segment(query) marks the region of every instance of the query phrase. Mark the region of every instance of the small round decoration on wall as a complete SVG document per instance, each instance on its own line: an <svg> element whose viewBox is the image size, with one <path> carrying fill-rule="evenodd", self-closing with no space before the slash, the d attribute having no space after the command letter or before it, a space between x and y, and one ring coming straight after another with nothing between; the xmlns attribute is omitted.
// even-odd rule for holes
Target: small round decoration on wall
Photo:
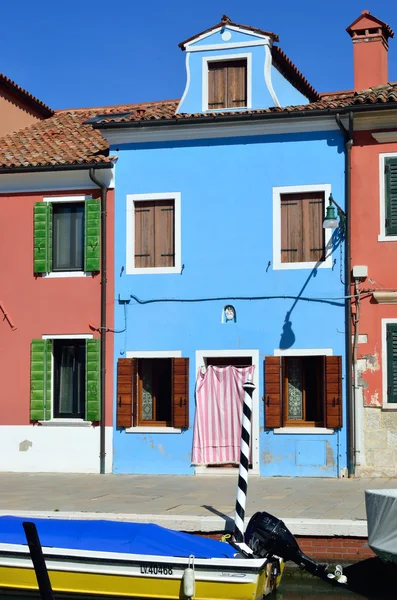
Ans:
<svg viewBox="0 0 397 600"><path fill-rule="evenodd" d="M230 31L226 30L221 34L222 41L229 41L231 39L232 35Z"/></svg>

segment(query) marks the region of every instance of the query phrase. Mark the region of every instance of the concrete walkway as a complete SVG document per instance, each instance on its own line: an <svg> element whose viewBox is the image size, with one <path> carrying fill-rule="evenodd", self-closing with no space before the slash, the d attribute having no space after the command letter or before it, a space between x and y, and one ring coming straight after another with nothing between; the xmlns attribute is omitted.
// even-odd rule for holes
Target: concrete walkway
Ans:
<svg viewBox="0 0 397 600"><path fill-rule="evenodd" d="M0 514L20 514L24 516L46 516L73 518L105 518L151 522L186 531L221 531L231 527L235 504L237 476L221 476L115 475L0 473ZM281 518L298 535L345 535L366 537L365 490L397 487L397 479L340 479L268 478L250 477L246 517L250 517L254 512L265 510Z"/></svg>

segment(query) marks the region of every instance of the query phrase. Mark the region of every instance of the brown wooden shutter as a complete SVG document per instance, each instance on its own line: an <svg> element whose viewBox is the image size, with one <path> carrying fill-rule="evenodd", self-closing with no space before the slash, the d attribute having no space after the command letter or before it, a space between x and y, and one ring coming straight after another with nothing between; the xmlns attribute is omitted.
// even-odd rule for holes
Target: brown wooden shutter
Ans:
<svg viewBox="0 0 397 600"><path fill-rule="evenodd" d="M173 358L172 377L172 394L173 408L172 413L173 427L180 428L185 428L189 427L189 358Z"/></svg>
<svg viewBox="0 0 397 600"><path fill-rule="evenodd" d="M295 194L283 194L281 197L281 262L285 263L298 262L302 262L303 258L302 237L302 208L301 195Z"/></svg>
<svg viewBox="0 0 397 600"><path fill-rule="evenodd" d="M338 428L342 427L342 360L341 356L325 356L325 424L327 428Z"/></svg>
<svg viewBox="0 0 397 600"><path fill-rule="evenodd" d="M137 201L134 203L135 217L135 268L146 268L155 266L154 227L155 209L154 203Z"/></svg>
<svg viewBox="0 0 397 600"><path fill-rule="evenodd" d="M246 60L239 60L235 61L227 62L227 102L226 106L231 108L236 107L245 107L247 104L247 64Z"/></svg>
<svg viewBox="0 0 397 600"><path fill-rule="evenodd" d="M137 368L136 359L120 358L117 363L117 427L132 427L133 416L134 414L134 425L137 425L136 378Z"/></svg>
<svg viewBox="0 0 397 600"><path fill-rule="evenodd" d="M157 267L167 267L175 265L175 244L174 240L175 220L174 212L175 214L174 200L166 200L162 201L156 201L155 206L155 260L154 265Z"/></svg>
<svg viewBox="0 0 397 600"><path fill-rule="evenodd" d="M226 107L226 84L227 76L226 63L221 61L219 62L212 62L208 64L208 109L218 109Z"/></svg>
<svg viewBox="0 0 397 600"><path fill-rule="evenodd" d="M280 357L267 356L264 361L264 396L265 418L265 428L277 428L282 426L282 405L281 382L281 361Z"/></svg>
<svg viewBox="0 0 397 600"><path fill-rule="evenodd" d="M315 262L324 260L324 230L323 226L324 214L324 193L306 193L302 195L302 229L303 255L302 260L306 262Z"/></svg>

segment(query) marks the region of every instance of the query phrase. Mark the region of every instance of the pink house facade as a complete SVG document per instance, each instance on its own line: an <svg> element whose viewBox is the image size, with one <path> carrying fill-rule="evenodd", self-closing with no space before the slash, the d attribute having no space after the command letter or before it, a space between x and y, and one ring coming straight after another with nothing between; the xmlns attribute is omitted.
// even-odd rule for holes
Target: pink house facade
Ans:
<svg viewBox="0 0 397 600"><path fill-rule="evenodd" d="M0 378L2 385L0 400L0 471L23 472L78 472L83 473L112 472L113 302L113 217L114 213L113 162L107 155L106 145L100 136L80 126L88 111L57 114L53 117L0 140L0 217L1 293ZM56 139L61 141L60 145L51 144Z"/></svg>

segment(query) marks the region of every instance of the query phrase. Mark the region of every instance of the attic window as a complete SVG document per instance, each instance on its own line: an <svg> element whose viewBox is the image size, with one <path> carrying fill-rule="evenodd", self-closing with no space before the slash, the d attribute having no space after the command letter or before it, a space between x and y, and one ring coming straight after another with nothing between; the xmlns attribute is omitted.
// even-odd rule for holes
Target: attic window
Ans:
<svg viewBox="0 0 397 600"><path fill-rule="evenodd" d="M239 59L237 60L227 60L208 62L208 110L217 110L227 108L232 108L247 107L247 59Z"/></svg>

